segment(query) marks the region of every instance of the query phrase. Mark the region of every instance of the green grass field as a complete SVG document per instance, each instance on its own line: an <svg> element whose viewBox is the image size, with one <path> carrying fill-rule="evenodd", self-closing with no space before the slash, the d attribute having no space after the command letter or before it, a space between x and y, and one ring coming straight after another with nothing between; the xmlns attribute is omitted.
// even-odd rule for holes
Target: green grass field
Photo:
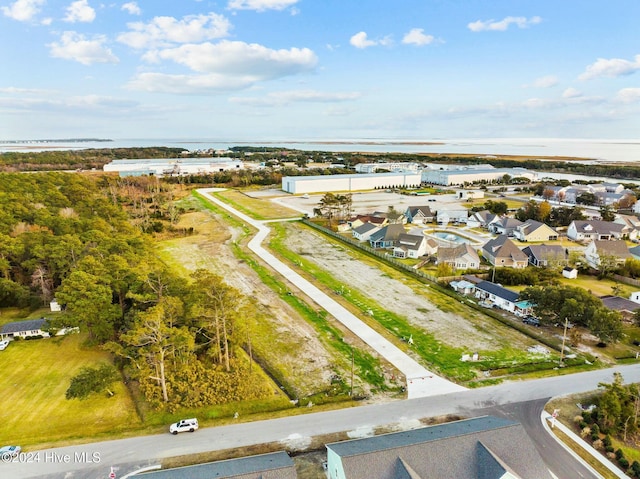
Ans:
<svg viewBox="0 0 640 479"><path fill-rule="evenodd" d="M115 396L108 398L106 394L90 396L87 400L66 400L65 394L71 379L82 367L93 366L110 361L108 353L84 347L85 334L74 334L69 336L34 340L14 340L4 351L0 351L0 367L4 373L0 377L2 424L0 428L0 444L19 444L23 447L44 442L69 441L81 438L98 438L140 427L141 423L137 416L132 399L123 383L114 384Z"/></svg>

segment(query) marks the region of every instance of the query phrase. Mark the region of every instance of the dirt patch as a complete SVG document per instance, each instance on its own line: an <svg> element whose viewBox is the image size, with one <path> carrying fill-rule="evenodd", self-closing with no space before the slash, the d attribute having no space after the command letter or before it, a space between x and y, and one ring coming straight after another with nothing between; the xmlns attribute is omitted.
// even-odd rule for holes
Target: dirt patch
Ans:
<svg viewBox="0 0 640 479"><path fill-rule="evenodd" d="M222 276L227 283L237 289L252 303L256 312L256 318L268 322L269 337L253 338L252 343L254 350L271 364L277 364L286 374L287 379L301 397L317 391L319 386L329 384L334 372L334 362L331 355L317 337L314 328L305 321L273 291L263 283L252 268L233 254L231 243L241 237L241 231L230 226L209 212L190 212L182 216L178 227L185 228L194 227L196 234L183 238L165 242L161 247L187 274L199 268L206 268Z"/></svg>
<svg viewBox="0 0 640 479"><path fill-rule="evenodd" d="M504 335L505 327L486 318L482 318L475 312L470 310L468 316L442 311L428 299L428 286L408 280L400 280L389 277L381 269L356 259L351 251L338 244L330 243L320 234L310 229L289 223L286 243L288 248L311 261L334 276L343 280L345 288L358 290L364 293L376 304L387 310L407 318L409 322L431 333L438 339L449 345L472 351L488 351L503 348L504 344L497 339ZM510 346L525 349L532 343L523 337L510 340Z"/></svg>

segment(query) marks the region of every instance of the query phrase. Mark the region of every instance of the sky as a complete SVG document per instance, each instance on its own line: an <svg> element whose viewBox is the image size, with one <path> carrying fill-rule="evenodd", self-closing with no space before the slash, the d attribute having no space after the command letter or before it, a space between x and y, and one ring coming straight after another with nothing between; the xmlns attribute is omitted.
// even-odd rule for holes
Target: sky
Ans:
<svg viewBox="0 0 640 479"><path fill-rule="evenodd" d="M225 140L304 140L389 139L433 140L453 138L552 138L639 139L640 133L640 0L291 0L149 0L100 2L96 0L0 0L0 140L59 138L207 138Z"/></svg>

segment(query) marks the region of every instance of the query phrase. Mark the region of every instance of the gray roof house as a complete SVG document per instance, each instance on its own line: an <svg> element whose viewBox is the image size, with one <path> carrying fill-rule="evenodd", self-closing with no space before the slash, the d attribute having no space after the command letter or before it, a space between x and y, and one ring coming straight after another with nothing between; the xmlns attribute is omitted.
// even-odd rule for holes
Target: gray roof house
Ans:
<svg viewBox="0 0 640 479"><path fill-rule="evenodd" d="M625 225L612 222L597 220L574 220L567 229L567 237L572 240L576 241L605 240L618 239L622 238Z"/></svg>
<svg viewBox="0 0 640 479"><path fill-rule="evenodd" d="M559 245L548 245L542 244L540 245L531 245L523 248L522 252L528 256L530 265L541 267L549 266L549 261L554 265L565 265L567 262L567 250Z"/></svg>
<svg viewBox="0 0 640 479"><path fill-rule="evenodd" d="M486 479L551 479L551 474L521 424L504 418L485 416L450 423L336 443L327 444L327 473L329 479L421 479L444 478Z"/></svg>
<svg viewBox="0 0 640 479"><path fill-rule="evenodd" d="M17 338L18 337L23 338L37 336L49 337L49 333L44 329L47 329L48 323L46 318L37 319L8 323L2 326L0 330L0 337L3 339Z"/></svg>
<svg viewBox="0 0 640 479"><path fill-rule="evenodd" d="M529 260L527 255L520 250L506 235L500 235L484 244L482 248L483 255L488 262L497 267L526 268Z"/></svg>
<svg viewBox="0 0 640 479"><path fill-rule="evenodd" d="M43 317L42 318L15 322L7 323L0 328L0 339L26 338L31 337L50 337L51 335L48 330L49 326L48 319ZM55 335L58 336L74 332L78 332L80 328L74 327L55 329Z"/></svg>
<svg viewBox="0 0 640 479"><path fill-rule="evenodd" d="M483 210L471 214L467 220L467 225L470 227L477 227L488 228L489 225L494 222L500 221L500 217L497 215L487 210Z"/></svg>
<svg viewBox="0 0 640 479"><path fill-rule="evenodd" d="M369 240L371 248L390 248L395 245L400 235L405 233L405 227L401 224L390 224L371 234Z"/></svg>
<svg viewBox="0 0 640 479"><path fill-rule="evenodd" d="M457 270L472 269L477 269L480 265L480 260L477 251L467 243L462 243L454 247L449 248L441 247L438 250L438 256L437 260L438 264L443 263L448 264Z"/></svg>
<svg viewBox="0 0 640 479"><path fill-rule="evenodd" d="M137 476L143 479L232 479L297 479L297 475L294 462L286 452L271 453L203 464L144 473Z"/></svg>
<svg viewBox="0 0 640 479"><path fill-rule="evenodd" d="M429 206L411 206L406 209L405 215L408 223L428 223L433 222L434 215Z"/></svg>
<svg viewBox="0 0 640 479"><path fill-rule="evenodd" d="M588 265L592 268L598 270L604 255L615 259L616 263L620 264L625 262L627 258L632 257L626 242L622 240L594 240L589 243L585 249L584 254Z"/></svg>
<svg viewBox="0 0 640 479"><path fill-rule="evenodd" d="M510 312L518 316L524 316L530 313L532 306L528 301L519 301L519 293L507 289L498 284L493 283L489 281L482 281L476 284L475 293L476 298L480 301Z"/></svg>
<svg viewBox="0 0 640 479"><path fill-rule="evenodd" d="M403 233L399 235L398 239L393 249L393 256L399 258L419 258L427 253L427 240L425 236L412 235Z"/></svg>
<svg viewBox="0 0 640 479"><path fill-rule="evenodd" d="M558 239L558 234L556 230L549 226L541 222L531 219L530 219L518 226L513 231L513 236L521 241L533 242L538 241L550 241Z"/></svg>
<svg viewBox="0 0 640 479"><path fill-rule="evenodd" d="M625 298L620 297L611 295L599 297L605 307L611 310L617 311L621 313L622 317L626 320L631 321L633 318L635 311L640 309L640 304Z"/></svg>
<svg viewBox="0 0 640 479"><path fill-rule="evenodd" d="M381 227L373 223L368 222L356 227L352 231L352 236L356 239L363 241L368 241L373 233L381 229Z"/></svg>
<svg viewBox="0 0 640 479"><path fill-rule="evenodd" d="M502 235L513 236L514 232L517 228L524 223L514 218L508 217L504 217L497 221L492 223L488 226L488 230L491 232Z"/></svg>

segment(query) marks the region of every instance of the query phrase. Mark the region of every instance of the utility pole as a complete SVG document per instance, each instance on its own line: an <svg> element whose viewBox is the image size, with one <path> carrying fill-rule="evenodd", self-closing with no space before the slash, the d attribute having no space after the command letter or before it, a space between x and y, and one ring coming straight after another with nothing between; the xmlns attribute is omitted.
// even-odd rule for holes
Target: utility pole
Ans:
<svg viewBox="0 0 640 479"><path fill-rule="evenodd" d="M563 366L564 353L566 338L566 334L568 326L568 318L565 318L564 330L563 335L562 345L559 366Z"/></svg>
<svg viewBox="0 0 640 479"><path fill-rule="evenodd" d="M351 382L350 397L353 398L353 392L354 372L354 356L353 345L351 348L352 357L351 366Z"/></svg>

